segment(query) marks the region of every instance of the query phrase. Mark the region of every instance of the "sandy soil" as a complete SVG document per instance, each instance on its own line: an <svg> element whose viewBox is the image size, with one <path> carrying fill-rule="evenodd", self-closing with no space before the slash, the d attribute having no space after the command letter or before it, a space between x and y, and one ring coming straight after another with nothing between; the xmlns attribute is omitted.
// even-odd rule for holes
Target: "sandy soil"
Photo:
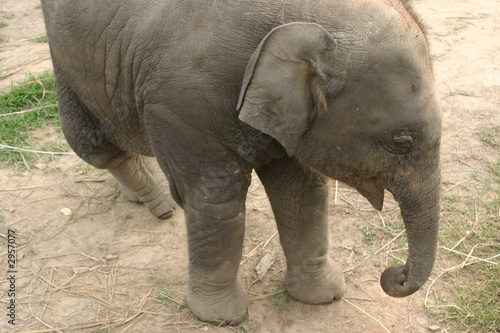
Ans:
<svg viewBox="0 0 500 333"><path fill-rule="evenodd" d="M76 157L70 156L42 156L34 169L24 172L0 168L0 208L2 241L0 247L0 332L230 332L239 328L208 326L196 320L184 304L187 275L187 248L183 212L178 210L171 220L160 221L150 216L145 207L127 202L116 190L116 181L107 173L89 168ZM344 267L348 288L345 298L330 305L313 306L294 301L282 292L285 263L269 204L259 181L254 178L247 202L247 227L240 276L246 283L250 296L249 321L240 327L241 332L425 332L434 324L423 309L424 297L430 282L420 291L408 298L394 299L385 295L379 286L379 275L390 261L407 258L404 236L397 237L402 229L398 208L389 196L381 214L374 210L365 199L350 188L340 185L337 192L333 181L330 224L331 255ZM443 190L461 195L459 184L467 182L473 187L478 185L472 173L487 169L487 162L499 161L499 152L478 140L477 131L499 123L500 74L498 58L500 47L493 37L499 33L500 6L496 0L473 1L415 0L415 6L427 25L444 117L443 156ZM36 73L51 68L47 43L37 43L34 38L45 34L39 0L0 0L0 19L9 25L0 29L5 39L0 45L0 77L0 91L8 90L12 82L22 81L27 72ZM18 249L16 281L16 326L7 324L8 291L6 244L7 229L15 230ZM277 249L276 260L262 280L258 282L255 268L264 255ZM371 241L363 226L387 231L384 239ZM432 279L450 265L444 256L439 258ZM48 129L34 134L42 140L55 135ZM430 294L432 302L441 293L437 282ZM158 299L162 290L166 293L161 303Z"/></svg>

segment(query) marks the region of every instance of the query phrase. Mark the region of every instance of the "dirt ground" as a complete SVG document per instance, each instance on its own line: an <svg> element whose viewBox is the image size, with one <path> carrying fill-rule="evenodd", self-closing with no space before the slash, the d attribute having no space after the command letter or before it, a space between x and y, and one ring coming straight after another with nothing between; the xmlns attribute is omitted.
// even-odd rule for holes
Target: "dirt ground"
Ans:
<svg viewBox="0 0 500 333"><path fill-rule="evenodd" d="M398 207L388 195L383 211L379 214L360 194L345 186L332 184L330 228L330 254L344 267L348 290L344 299L329 305L314 306L291 300L286 293L282 293L285 263L269 204L258 179L254 177L247 201L247 227L240 276L247 286L250 297L249 320L238 328L210 326L196 320L183 303L187 285L187 247L183 213L179 209L170 220L159 221L148 213L145 207L128 202L117 192L116 182L108 173L90 168L74 155L41 156L35 168L23 172L0 168L0 223L3 240L0 246L0 332L227 332L239 330L243 332L426 332L435 324L423 308L424 297L431 281L450 265L444 257L439 257L431 279L420 291L408 298L394 299L384 294L379 285L379 275L389 263L406 258L406 246ZM498 41L500 9L498 0L417 0L413 3L427 25L444 118L442 155L444 192L461 194L459 184L468 182L475 187L473 172L486 169L487 162L499 161L499 151L479 141L477 132L494 124L499 125L500 73L498 56L500 49ZM12 82L23 81L27 72L37 73L51 68L47 43L38 43L35 38L45 34L39 0L0 0L0 19L9 25L0 29L4 41L0 42L0 91L8 91ZM16 231L17 256L16 291L16 326L9 325L7 314L9 282L7 278L6 234L8 229ZM276 260L262 280L258 281L255 268L264 255L277 249ZM365 227L387 230L386 238L371 242ZM34 134L41 141L51 139L63 140L47 128ZM439 283L430 290L430 303L440 296ZM451 332L445 325L440 330Z"/></svg>

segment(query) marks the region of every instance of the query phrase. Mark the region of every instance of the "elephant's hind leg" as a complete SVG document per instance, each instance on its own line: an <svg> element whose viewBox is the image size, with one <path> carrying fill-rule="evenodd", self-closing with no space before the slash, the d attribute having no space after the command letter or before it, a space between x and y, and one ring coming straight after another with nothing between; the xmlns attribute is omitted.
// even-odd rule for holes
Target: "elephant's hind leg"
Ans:
<svg viewBox="0 0 500 333"><path fill-rule="evenodd" d="M166 219L172 215L175 205L170 195L168 182L158 165L155 158L147 157L120 149L109 140L110 133L105 133L100 123L80 100L77 95L58 72L55 65L58 90L61 122L64 134L69 144L78 156L88 163L98 168L108 169L111 173L120 183L120 189L126 198L132 201L144 203L149 210L158 218Z"/></svg>
<svg viewBox="0 0 500 333"><path fill-rule="evenodd" d="M120 182L120 190L127 200L144 203L152 214L161 219L166 219L172 216L175 204L170 194L167 180L158 165L155 158L143 156L137 154L127 153L116 167L109 168L110 173Z"/></svg>

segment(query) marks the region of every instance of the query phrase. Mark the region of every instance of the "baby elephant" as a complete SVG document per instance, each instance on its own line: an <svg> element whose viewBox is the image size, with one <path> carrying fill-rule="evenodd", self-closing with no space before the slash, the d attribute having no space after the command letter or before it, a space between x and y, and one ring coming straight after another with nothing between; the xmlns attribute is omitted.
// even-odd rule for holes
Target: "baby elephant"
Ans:
<svg viewBox="0 0 500 333"><path fill-rule="evenodd" d="M128 0L116 1L42 0L51 53L58 87L61 122L68 143L81 158L96 167L110 170L127 199L143 202L156 217L169 218L176 204L184 209L188 233L189 255L189 279L188 306L199 319L213 323L236 325L245 318L248 300L245 288L237 278L244 234L245 200L252 170L256 171L271 202L287 264L285 287L291 296L306 303L323 305L341 297L346 289L340 266L328 257L328 178L334 178L353 186L378 209L382 209L384 190L390 191L399 203L408 238L409 252L407 264L388 268L381 276L382 287L390 296L401 297L414 293L426 282L435 261L439 213L441 115L425 35L411 10L399 0L287 0Z"/></svg>

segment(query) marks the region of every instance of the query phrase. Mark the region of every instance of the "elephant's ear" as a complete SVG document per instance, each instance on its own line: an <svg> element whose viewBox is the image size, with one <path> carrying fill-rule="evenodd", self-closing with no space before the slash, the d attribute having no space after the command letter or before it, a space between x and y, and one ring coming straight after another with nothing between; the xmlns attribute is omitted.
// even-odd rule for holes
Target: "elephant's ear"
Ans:
<svg viewBox="0 0 500 333"><path fill-rule="evenodd" d="M260 131L276 139L286 150L289 156L293 156L296 151L300 137L306 132L311 122L318 112L324 111L327 107L326 94L332 78L331 69L335 51L336 43L332 36L318 24L310 23L290 23L278 27L273 30L263 39L250 59L246 69L237 108L240 112L239 119Z"/></svg>

